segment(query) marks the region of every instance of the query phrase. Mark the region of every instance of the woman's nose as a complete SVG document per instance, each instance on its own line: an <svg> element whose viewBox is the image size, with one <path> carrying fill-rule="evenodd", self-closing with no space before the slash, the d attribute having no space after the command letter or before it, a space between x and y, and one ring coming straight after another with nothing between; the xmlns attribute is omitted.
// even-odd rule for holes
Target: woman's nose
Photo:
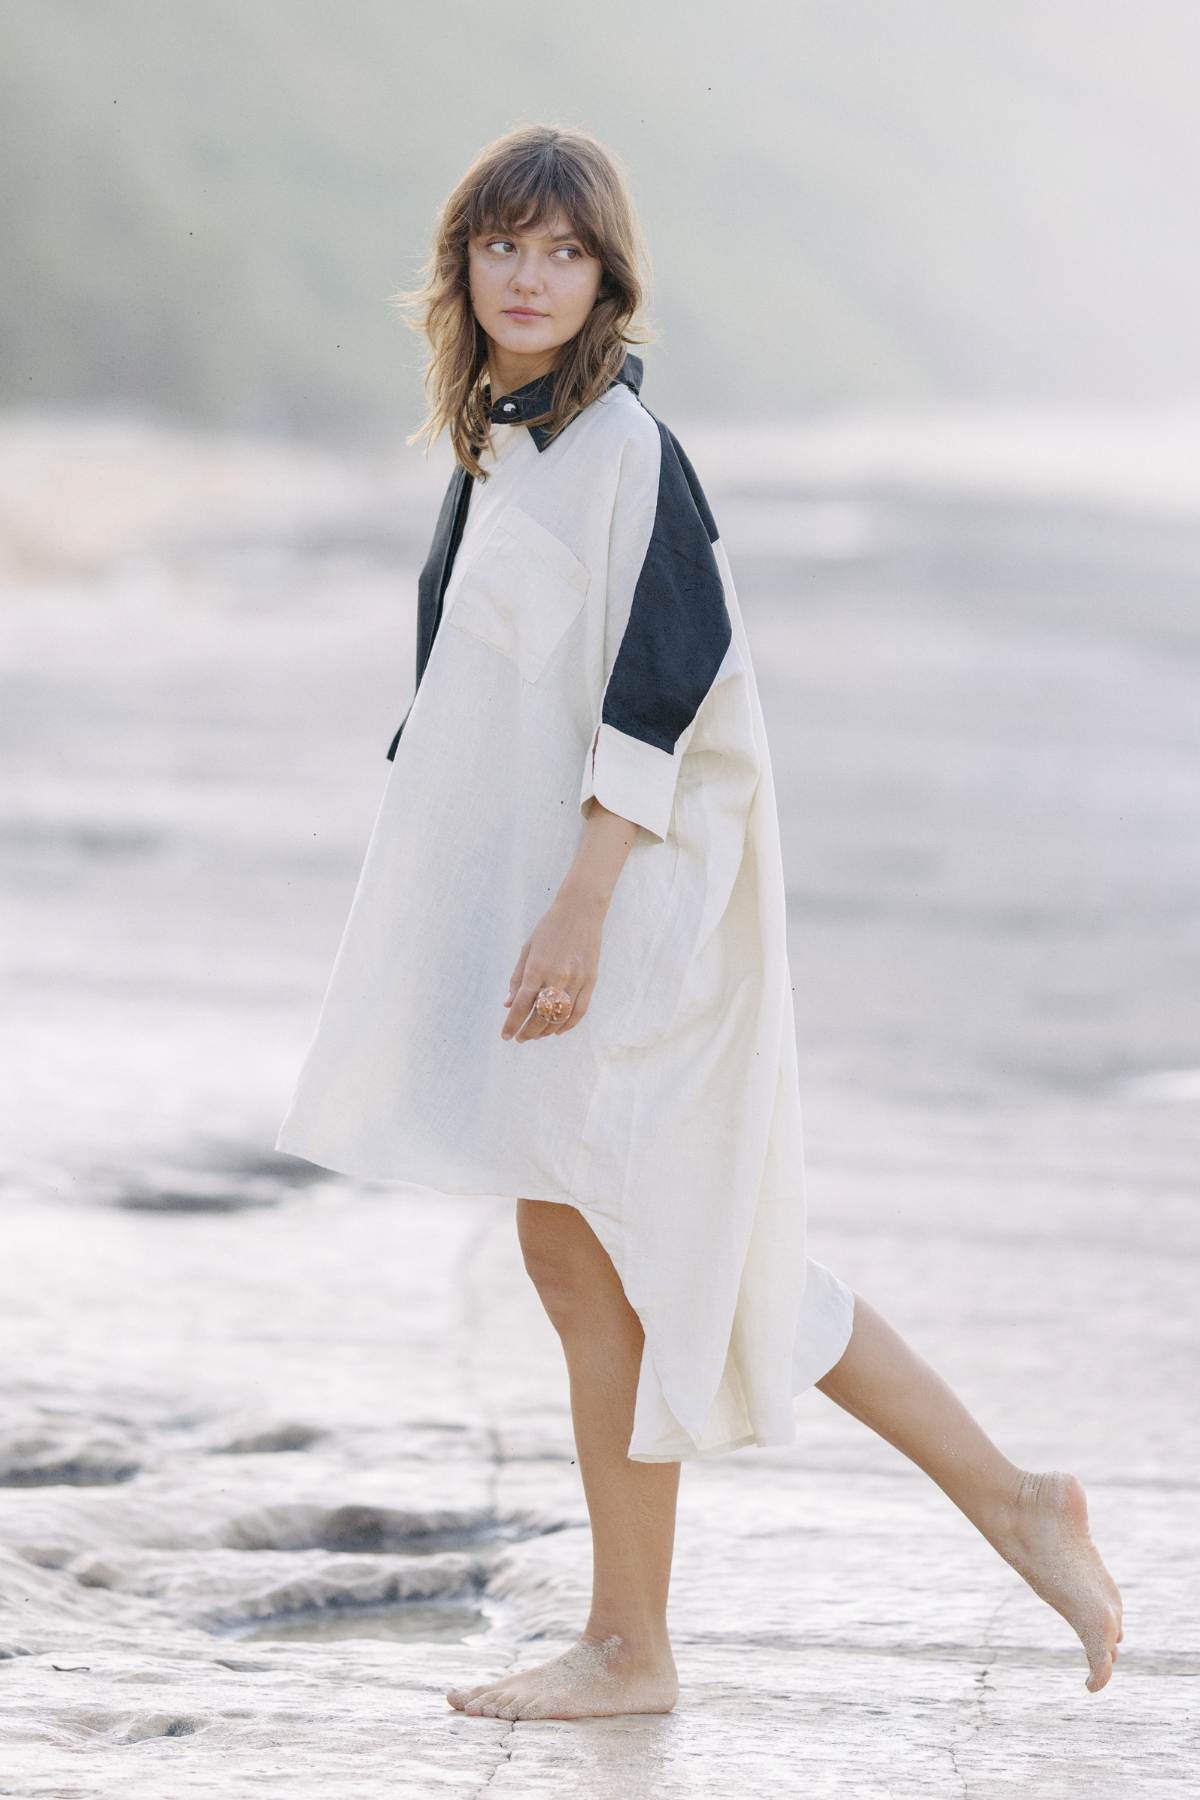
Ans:
<svg viewBox="0 0 1200 1800"><path fill-rule="evenodd" d="M539 290L543 284L543 279L535 263L530 261L518 265L510 279L513 286L523 292Z"/></svg>

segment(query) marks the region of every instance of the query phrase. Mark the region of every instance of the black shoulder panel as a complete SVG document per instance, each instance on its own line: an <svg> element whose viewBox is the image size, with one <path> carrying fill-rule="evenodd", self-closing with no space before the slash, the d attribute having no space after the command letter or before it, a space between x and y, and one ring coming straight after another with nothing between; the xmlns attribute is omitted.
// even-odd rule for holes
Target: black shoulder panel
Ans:
<svg viewBox="0 0 1200 1800"><path fill-rule="evenodd" d="M440 621L442 600L449 580L464 525L473 479L462 465L456 463L443 498L428 556L418 578L418 595L415 687L419 687ZM393 760L408 715L407 711L386 753L387 760Z"/></svg>
<svg viewBox="0 0 1200 1800"><path fill-rule="evenodd" d="M680 465L694 504L702 519L710 542L716 543L719 535L717 525L694 469L682 446L666 426L656 420L661 434L668 441ZM664 441L664 461L668 444Z"/></svg>
<svg viewBox="0 0 1200 1800"><path fill-rule="evenodd" d="M669 429L656 419L661 441L660 470L654 524L633 597L629 619L606 687L601 720L628 735L672 753L678 737L694 719L720 668L733 634L722 579L712 547L718 536L717 526L692 465Z"/></svg>

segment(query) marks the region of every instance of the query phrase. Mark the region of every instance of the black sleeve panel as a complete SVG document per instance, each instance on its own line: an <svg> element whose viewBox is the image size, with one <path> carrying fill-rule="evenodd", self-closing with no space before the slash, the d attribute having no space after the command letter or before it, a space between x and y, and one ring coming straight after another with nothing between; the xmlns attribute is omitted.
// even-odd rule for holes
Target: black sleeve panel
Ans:
<svg viewBox="0 0 1200 1800"><path fill-rule="evenodd" d="M691 723L715 679L732 638L732 627L713 547L718 535L716 523L689 459L669 429L657 420L661 443L661 460L653 526L625 629L604 695L601 722L670 754L679 736Z"/></svg>

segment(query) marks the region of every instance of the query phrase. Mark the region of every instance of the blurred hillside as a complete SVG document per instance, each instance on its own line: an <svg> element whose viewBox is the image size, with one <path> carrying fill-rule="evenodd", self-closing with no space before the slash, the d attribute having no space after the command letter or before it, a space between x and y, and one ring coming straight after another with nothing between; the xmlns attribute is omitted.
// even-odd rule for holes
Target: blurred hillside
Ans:
<svg viewBox="0 0 1200 1800"><path fill-rule="evenodd" d="M1192 95L1200 22L1183 0L1096 11L1082 1L986 0L965 9L943 0L740 5L541 7L517 0L501 12L472 0L427 15L380 0L338 6L312 1L7 0L0 11L0 221L8 276L0 291L0 404L117 405L219 426L368 437L412 429L420 416L423 346L388 305L391 292L416 281L437 205L479 144L512 125L536 117L583 125L611 143L629 166L655 259L649 405L667 415L786 419L846 402L1013 401L1052 405L1159 403L1200 392L1200 260L1192 227L1200 199Z"/></svg>

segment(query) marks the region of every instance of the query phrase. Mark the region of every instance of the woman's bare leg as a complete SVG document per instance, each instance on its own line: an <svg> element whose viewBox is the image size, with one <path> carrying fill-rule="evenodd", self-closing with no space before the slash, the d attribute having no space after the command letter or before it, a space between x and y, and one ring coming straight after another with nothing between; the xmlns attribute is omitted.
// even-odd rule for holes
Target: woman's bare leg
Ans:
<svg viewBox="0 0 1200 1800"><path fill-rule="evenodd" d="M1090 1667L1085 1686L1094 1693L1107 1684L1122 1633L1121 1596L1089 1536L1085 1490L1074 1475L1058 1471L1038 1473L1021 1470L998 1449L936 1370L917 1354L878 1311L856 1294L854 1328L842 1359L815 1385L923 1469L1040 1596L1066 1619L1082 1640Z"/></svg>
<svg viewBox="0 0 1200 1800"><path fill-rule="evenodd" d="M518 1228L525 1264L565 1350L577 1456L592 1528L593 1578L590 1616L578 1640L566 1653L540 1665L472 1688L448 1690L448 1701L462 1711L510 1719L670 1711L679 1692L666 1621L680 1463L637 1463L627 1458L643 1339L641 1323L628 1303L613 1264L581 1212L567 1204L521 1199L517 1204Z"/></svg>

